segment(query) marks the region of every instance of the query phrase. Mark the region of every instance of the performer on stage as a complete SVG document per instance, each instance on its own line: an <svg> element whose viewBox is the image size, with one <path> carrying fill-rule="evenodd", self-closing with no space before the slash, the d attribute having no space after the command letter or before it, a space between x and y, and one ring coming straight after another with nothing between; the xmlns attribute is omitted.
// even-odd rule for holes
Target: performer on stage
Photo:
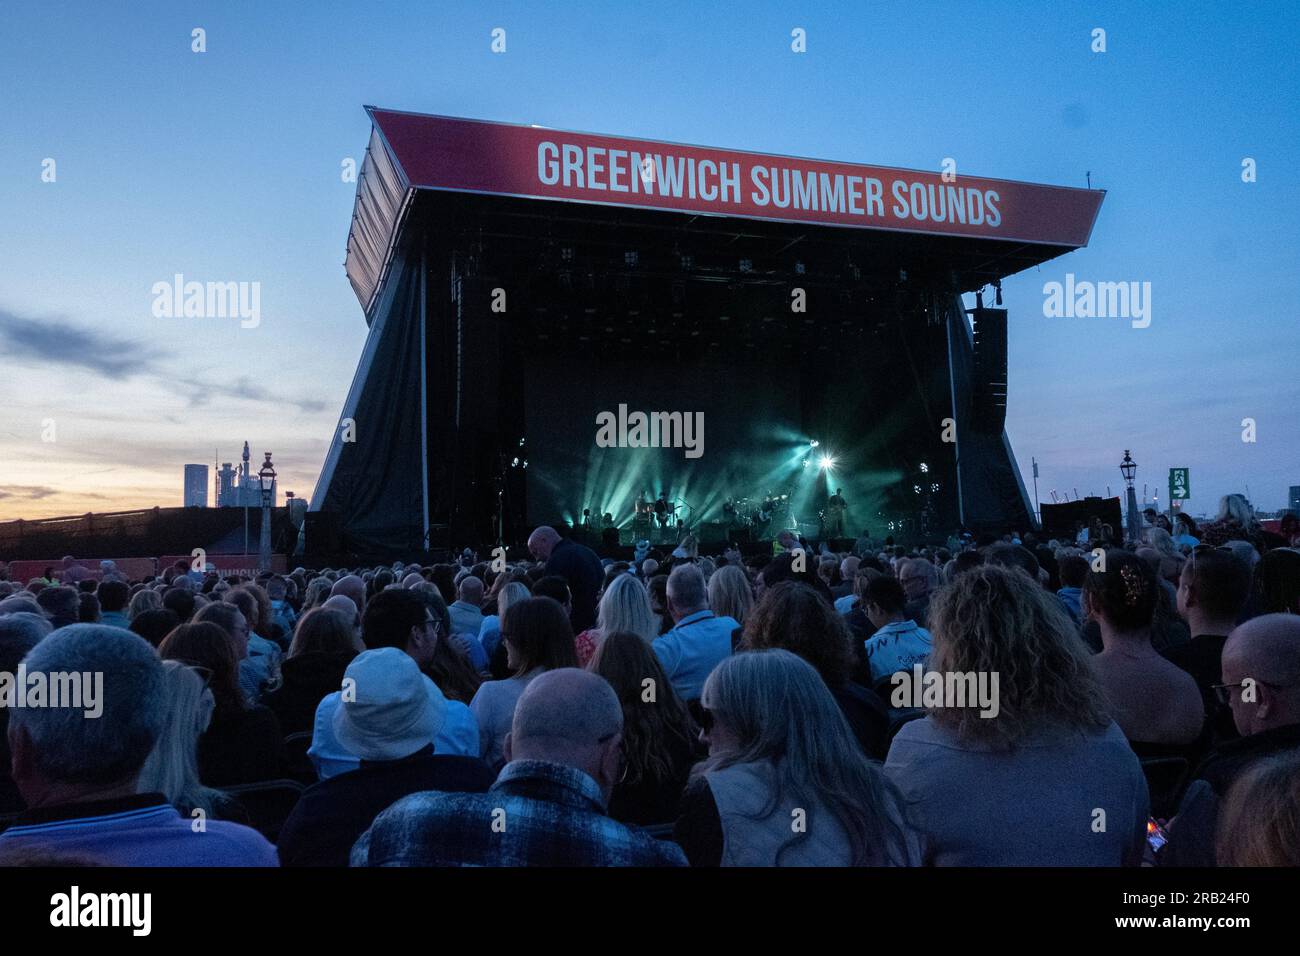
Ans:
<svg viewBox="0 0 1300 956"><path fill-rule="evenodd" d="M660 527L667 527L671 514L671 510L666 497L666 493L662 490L652 506L658 523Z"/></svg>
<svg viewBox="0 0 1300 956"><path fill-rule="evenodd" d="M845 512L847 508L845 500L842 496L842 489L837 488L835 494L830 497L827 504L825 520L825 537L842 537L843 533Z"/></svg>
<svg viewBox="0 0 1300 956"><path fill-rule="evenodd" d="M600 540L605 547L617 547L619 544L619 532L612 512L605 512L601 520Z"/></svg>

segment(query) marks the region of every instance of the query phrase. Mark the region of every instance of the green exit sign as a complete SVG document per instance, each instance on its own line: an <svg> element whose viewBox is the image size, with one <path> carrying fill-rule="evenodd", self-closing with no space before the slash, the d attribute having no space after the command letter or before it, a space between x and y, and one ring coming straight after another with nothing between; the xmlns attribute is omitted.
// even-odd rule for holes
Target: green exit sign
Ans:
<svg viewBox="0 0 1300 956"><path fill-rule="evenodd" d="M1187 500L1190 496L1189 468L1171 468L1169 474L1170 500Z"/></svg>

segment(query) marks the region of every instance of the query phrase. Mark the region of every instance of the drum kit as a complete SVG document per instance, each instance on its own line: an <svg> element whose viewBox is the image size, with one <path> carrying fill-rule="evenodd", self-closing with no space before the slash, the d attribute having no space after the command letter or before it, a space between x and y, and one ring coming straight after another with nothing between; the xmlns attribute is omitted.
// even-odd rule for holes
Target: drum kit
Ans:
<svg viewBox="0 0 1300 956"><path fill-rule="evenodd" d="M763 537L782 529L790 529L805 533L805 528L814 530L819 526L817 522L797 521L792 513L790 495L769 492L764 496L744 496L727 499L722 506L722 526L731 531L750 530L754 537ZM684 499L663 497L650 501L648 495L640 495L633 504L632 540L651 540L661 542L673 539L683 525L689 524L690 506Z"/></svg>
<svg viewBox="0 0 1300 956"><path fill-rule="evenodd" d="M789 494L775 495L770 493L762 499L743 497L728 500L723 506L724 524L732 528L751 528L762 534L771 527L774 519L789 514Z"/></svg>
<svg viewBox="0 0 1300 956"><path fill-rule="evenodd" d="M648 500L643 495L634 502L632 528L634 540L653 539L660 543L675 540L691 509L688 503L682 498Z"/></svg>

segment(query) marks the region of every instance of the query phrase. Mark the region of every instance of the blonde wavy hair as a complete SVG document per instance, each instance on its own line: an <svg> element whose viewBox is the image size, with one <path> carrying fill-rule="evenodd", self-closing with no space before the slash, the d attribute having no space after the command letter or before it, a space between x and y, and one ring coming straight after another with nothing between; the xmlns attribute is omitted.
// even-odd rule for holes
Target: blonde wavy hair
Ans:
<svg viewBox="0 0 1300 956"><path fill-rule="evenodd" d="M138 592L131 597L128 607L128 618L132 621L143 612L162 608L162 596L157 592L147 588Z"/></svg>
<svg viewBox="0 0 1300 956"><path fill-rule="evenodd" d="M743 569L733 564L729 564L717 570L708 580L707 591L711 610L718 616L730 616L743 626L755 603L753 588Z"/></svg>
<svg viewBox="0 0 1300 956"><path fill-rule="evenodd" d="M1227 794L1219 815L1216 838L1216 862L1221 867L1253 866L1294 867L1300 864L1300 750L1293 750L1276 757L1258 761L1239 777Z"/></svg>
<svg viewBox="0 0 1300 956"><path fill-rule="evenodd" d="M1073 728L1083 732L1100 732L1111 723L1107 701L1094 671L1086 646L1057 598L1020 571L987 563L971 569L934 594L928 611L933 644L927 669L943 673L998 674L998 716L981 718L979 705L929 709L929 718L967 741L978 741L1000 749L1012 749L1036 731L1049 726Z"/></svg>
<svg viewBox="0 0 1300 956"><path fill-rule="evenodd" d="M783 803L828 810L846 833L849 862L855 866L918 866L921 862L920 846L909 822L905 799L878 762L865 756L835 699L813 665L787 650L774 648L736 653L724 659L707 677L700 700L701 706L732 732L738 747L710 757L694 769L693 776L733 766L757 764L764 768L770 787L765 804L755 819L783 835L792 831L789 818L776 813ZM785 852L808 838L805 830L786 838L775 856L778 867Z"/></svg>
<svg viewBox="0 0 1300 956"><path fill-rule="evenodd" d="M644 585L630 573L623 573L614 578L604 592L598 606L598 627L602 635L624 632L636 634L648 644L657 637L657 628L648 592Z"/></svg>
<svg viewBox="0 0 1300 956"><path fill-rule="evenodd" d="M163 660L162 665L164 676L163 691L167 699L166 722L141 770L137 785L137 793L162 793L169 803L186 815L199 808L208 814L220 814L229 801L222 792L205 786L200 780L197 762L197 748L199 739L209 726L215 707L214 697L199 674L189 666L177 660Z"/></svg>
<svg viewBox="0 0 1300 956"><path fill-rule="evenodd" d="M1181 558L1181 552L1169 533L1160 527L1152 527L1144 530L1142 538L1148 546L1160 553L1162 557L1168 557Z"/></svg>

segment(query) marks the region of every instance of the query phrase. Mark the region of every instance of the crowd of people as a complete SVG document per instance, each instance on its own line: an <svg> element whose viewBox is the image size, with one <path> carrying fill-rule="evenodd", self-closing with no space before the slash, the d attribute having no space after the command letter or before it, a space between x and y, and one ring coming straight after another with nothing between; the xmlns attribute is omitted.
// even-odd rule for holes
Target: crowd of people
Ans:
<svg viewBox="0 0 1300 956"><path fill-rule="evenodd" d="M0 865L397 866L1300 865L1300 528L1264 532L1240 496L1227 496L1218 519L1203 526L1150 514L1139 540L1123 541L1099 521L1070 536L953 534L944 545L908 548L864 534L840 554L784 534L762 553L703 554L689 537L671 552L610 559L546 526L532 531L525 556L262 574L253 579L178 566L134 582L106 562L97 575L71 559L37 579L0 584L0 713ZM102 674L96 708L19 705L17 680Z"/></svg>

